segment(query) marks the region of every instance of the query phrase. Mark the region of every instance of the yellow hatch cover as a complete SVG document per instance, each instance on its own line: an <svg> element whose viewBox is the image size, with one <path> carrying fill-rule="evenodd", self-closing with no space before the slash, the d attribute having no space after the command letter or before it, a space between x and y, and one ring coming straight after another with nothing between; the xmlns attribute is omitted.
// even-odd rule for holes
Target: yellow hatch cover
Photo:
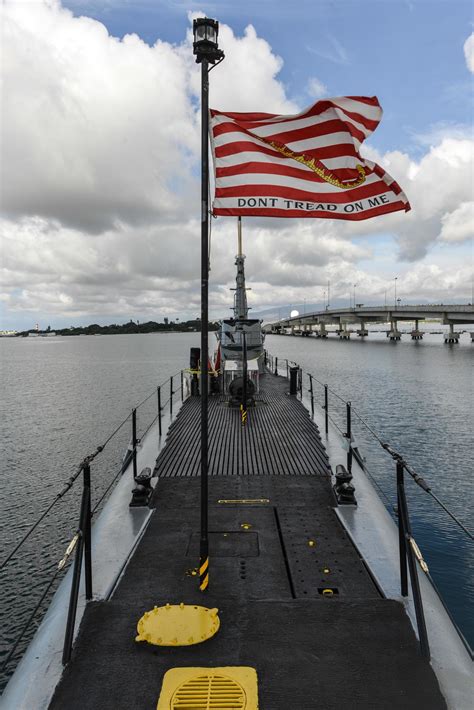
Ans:
<svg viewBox="0 0 474 710"><path fill-rule="evenodd" d="M247 667L191 668L174 668L166 672L164 677L157 710L224 710L258 710L258 698L257 675L255 669Z"/></svg>
<svg viewBox="0 0 474 710"><path fill-rule="evenodd" d="M181 604L177 605L166 604L166 606L156 607L152 610L145 613L138 622L136 641L145 641L153 645L166 646L185 646L200 643L212 637L218 631L220 624L217 608L209 609L201 606Z"/></svg>

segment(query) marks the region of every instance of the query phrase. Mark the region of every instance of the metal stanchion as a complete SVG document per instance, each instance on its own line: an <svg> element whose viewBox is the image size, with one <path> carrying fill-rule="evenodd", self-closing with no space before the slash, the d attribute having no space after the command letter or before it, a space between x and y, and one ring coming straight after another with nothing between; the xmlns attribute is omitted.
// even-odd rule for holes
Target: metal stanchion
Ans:
<svg viewBox="0 0 474 710"><path fill-rule="evenodd" d="M158 423L159 435L161 438L162 434L162 416L161 395L161 386L157 386L157 393L158 415Z"/></svg>

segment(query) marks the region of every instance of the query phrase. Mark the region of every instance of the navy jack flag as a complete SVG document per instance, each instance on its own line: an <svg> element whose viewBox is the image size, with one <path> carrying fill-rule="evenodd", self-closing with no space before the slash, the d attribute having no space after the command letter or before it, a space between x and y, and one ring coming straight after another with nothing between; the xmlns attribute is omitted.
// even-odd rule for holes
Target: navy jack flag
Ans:
<svg viewBox="0 0 474 710"><path fill-rule="evenodd" d="M377 98L352 96L320 100L300 114L287 116L262 113L234 113L210 109L210 128L215 174L215 195L213 210L214 215L243 216L325 218L352 220L361 220L400 210L410 211L410 205L402 189L385 170L372 161L362 158L359 151L362 143L376 128L382 118L382 110Z"/></svg>

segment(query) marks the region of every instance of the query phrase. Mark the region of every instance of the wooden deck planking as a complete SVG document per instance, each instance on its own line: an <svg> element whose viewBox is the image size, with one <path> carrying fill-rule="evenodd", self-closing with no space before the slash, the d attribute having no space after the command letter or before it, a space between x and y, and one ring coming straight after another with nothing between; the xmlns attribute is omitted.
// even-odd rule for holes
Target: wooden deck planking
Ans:
<svg viewBox="0 0 474 710"><path fill-rule="evenodd" d="M230 408L225 397L218 395L209 397L209 475L329 475L329 463L317 428L307 411L297 399L288 395L288 382L282 378L267 374L261 378L262 385L255 407L249 408L246 426L241 426L239 408ZM155 475L162 477L173 476L195 476L200 474L200 425L201 403L199 398L189 398L183 405L168 433L166 444L155 467Z"/></svg>

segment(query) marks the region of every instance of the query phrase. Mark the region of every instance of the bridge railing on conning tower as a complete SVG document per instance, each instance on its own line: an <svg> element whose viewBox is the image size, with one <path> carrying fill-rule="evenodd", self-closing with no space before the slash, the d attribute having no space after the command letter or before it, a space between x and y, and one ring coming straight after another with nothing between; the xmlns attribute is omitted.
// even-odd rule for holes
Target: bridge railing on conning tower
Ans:
<svg viewBox="0 0 474 710"><path fill-rule="evenodd" d="M0 563L0 575L8 575L10 566L15 567L15 574L2 581L3 592L18 579L21 552L28 561L33 555L30 549L24 551L25 546L34 544L36 550L50 550L49 558L41 575L44 579L44 586L32 609L25 607L18 609L9 618L16 619L16 624L7 629L7 637L15 638L9 649L2 651L0 689L4 686L6 679L20 659L32 631L39 623L38 618L67 569L74 553L74 564L62 660L64 665L70 660L82 572L84 567L86 601L92 600L93 586L91 540L91 524L93 517L97 515L115 483L131 464L136 490L142 494L143 486L147 487L147 475L140 477L137 465L137 455L143 440L153 426L157 424L158 446L162 431L162 421L166 411L171 419L173 415L173 404L189 395L185 370L181 370L162 382L129 413L106 439L90 454L84 457L62 488ZM70 523L70 517L64 510L57 513L54 522L50 519L60 503L68 498L70 491L78 503L77 483L82 479L79 522L59 563L54 558L67 533L63 528ZM98 458L103 462L105 448L112 453L111 460L106 463L105 468L112 471L112 478L105 482L101 476L92 476L91 465ZM60 538L55 542L50 539L34 541L45 530L50 534L54 531ZM32 574L30 567L23 576ZM10 596L16 596L16 591L10 590ZM92 505L93 492L97 498Z"/></svg>
<svg viewBox="0 0 474 710"><path fill-rule="evenodd" d="M318 379L311 373L303 371L296 362L274 356L265 350L265 364L271 373L289 378L292 369L298 368L297 393L303 400L303 380L307 377L309 402L312 418L318 405L324 412L325 434L329 434L329 420L344 440L347 451L347 470L351 478L353 458L369 477L388 504L388 509L393 508L382 488L370 473L355 441L353 430L354 418L395 462L396 470L396 513L399 535L400 588L402 597L408 597L408 571L409 569L412 595L414 604L421 654L430 659L430 651L424 614L416 561L436 589L436 586L421 552L413 536L405 488L405 474L409 475L422 491L428 494L436 503L456 524L463 533L473 541L474 535L447 507L432 490L429 484L404 458L398 451L380 437L354 407L351 403ZM473 652L463 635L458 629L460 636L472 658ZM446 609L454 625L458 628L448 609ZM321 392L318 397L316 390L317 386Z"/></svg>

